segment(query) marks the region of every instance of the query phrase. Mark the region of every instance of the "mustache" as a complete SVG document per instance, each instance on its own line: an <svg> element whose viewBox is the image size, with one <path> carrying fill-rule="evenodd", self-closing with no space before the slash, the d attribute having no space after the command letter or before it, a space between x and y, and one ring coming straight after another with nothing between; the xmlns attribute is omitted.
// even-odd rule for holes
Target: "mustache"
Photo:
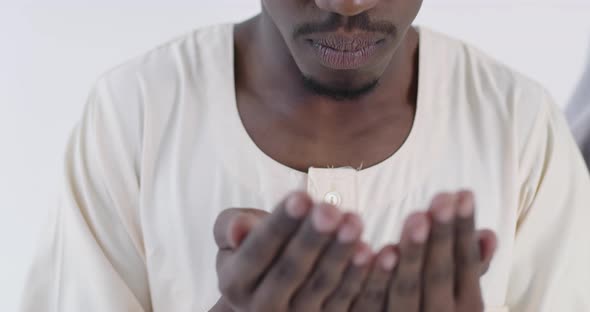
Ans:
<svg viewBox="0 0 590 312"><path fill-rule="evenodd" d="M392 23L384 21L371 21L369 16L366 12L353 17L349 17L346 23L344 21L346 17L332 13L324 22L314 23L307 23L297 26L293 32L292 36L295 40L300 37L316 33L333 32L343 27L349 31L358 30L375 33L381 33L393 36L397 34L398 30L396 26Z"/></svg>

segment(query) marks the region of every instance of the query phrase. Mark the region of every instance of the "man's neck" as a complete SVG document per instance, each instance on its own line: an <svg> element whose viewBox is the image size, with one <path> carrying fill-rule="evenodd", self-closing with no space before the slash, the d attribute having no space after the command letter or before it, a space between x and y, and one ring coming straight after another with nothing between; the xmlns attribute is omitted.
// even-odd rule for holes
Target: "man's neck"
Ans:
<svg viewBox="0 0 590 312"><path fill-rule="evenodd" d="M235 30L235 51L236 89L238 96L238 105L242 119L250 135L262 150L279 161L302 170L316 162L329 161L333 164L356 166L362 162L365 166L377 163L394 153L407 138L413 121L417 95L418 61L418 34L414 29L410 29L375 88L368 94L355 100L341 101L318 95L305 87L299 70L280 34L270 19L263 14L237 26ZM273 141L280 140L306 150L309 159L289 159L289 149ZM340 161L332 161L339 154L346 154L351 156ZM366 150L366 154L358 154L353 150ZM336 145L349 147L336 151ZM364 142L357 146L347 142ZM273 139L268 137L268 133L273 133Z"/></svg>

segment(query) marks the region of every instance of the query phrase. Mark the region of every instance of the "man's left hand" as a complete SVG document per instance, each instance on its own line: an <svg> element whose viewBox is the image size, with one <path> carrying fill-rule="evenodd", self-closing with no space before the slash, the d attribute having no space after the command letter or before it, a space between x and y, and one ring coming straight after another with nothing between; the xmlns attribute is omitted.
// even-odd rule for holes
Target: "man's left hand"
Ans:
<svg viewBox="0 0 590 312"><path fill-rule="evenodd" d="M353 311L425 312L480 312L484 310L484 306L480 283L480 278L487 271L496 247L496 237L490 230L476 231L474 217L475 206L473 196L470 192L460 192L456 194L440 194L434 199L428 212L413 213L406 221L399 245L386 246L379 254L394 252L397 256L394 267L391 274L380 265L375 265L364 290L355 302Z"/></svg>

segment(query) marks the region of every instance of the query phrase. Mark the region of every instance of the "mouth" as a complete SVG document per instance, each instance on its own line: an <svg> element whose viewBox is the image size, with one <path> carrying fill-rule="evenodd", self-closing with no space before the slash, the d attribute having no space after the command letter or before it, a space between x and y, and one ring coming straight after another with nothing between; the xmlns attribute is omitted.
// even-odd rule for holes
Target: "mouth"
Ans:
<svg viewBox="0 0 590 312"><path fill-rule="evenodd" d="M305 40L312 48L322 64L327 67L337 70L349 70L358 69L369 63L378 52L380 47L384 44L385 39L374 35L338 35L335 34L316 38L310 38Z"/></svg>

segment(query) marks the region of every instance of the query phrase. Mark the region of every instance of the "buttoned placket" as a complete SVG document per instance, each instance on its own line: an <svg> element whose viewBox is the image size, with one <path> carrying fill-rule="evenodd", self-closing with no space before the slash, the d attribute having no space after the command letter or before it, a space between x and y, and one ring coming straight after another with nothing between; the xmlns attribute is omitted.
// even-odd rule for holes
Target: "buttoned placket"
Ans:
<svg viewBox="0 0 590 312"><path fill-rule="evenodd" d="M310 196L317 202L326 202L334 205L346 212L360 212L358 207L357 198L357 180L358 170L351 168L310 168L308 172L307 185L307 190Z"/></svg>

